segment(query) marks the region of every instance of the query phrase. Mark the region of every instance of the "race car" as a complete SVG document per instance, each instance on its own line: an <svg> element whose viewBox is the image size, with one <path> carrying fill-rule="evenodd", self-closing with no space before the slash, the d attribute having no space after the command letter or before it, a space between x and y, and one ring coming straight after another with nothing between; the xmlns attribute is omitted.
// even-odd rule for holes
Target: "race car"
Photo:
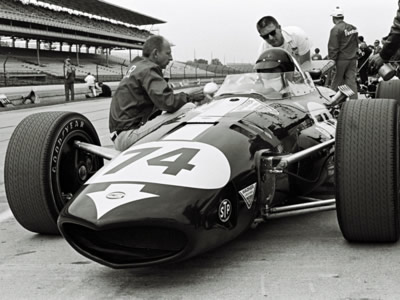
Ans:
<svg viewBox="0 0 400 300"><path fill-rule="evenodd" d="M314 84L316 73L304 72L289 52L276 48L265 51L257 62L253 73L228 75L220 87L210 82L204 89L213 99L156 128L123 152L101 146L95 129L88 119L81 114L70 112L47 112L30 115L17 126L10 140L5 159L5 185L8 202L17 221L29 231L44 234L61 234L76 251L95 262L114 268L133 268L182 261L228 242L247 230L270 218L314 211L337 209L340 230L349 242L395 242L399 239L398 182L398 108L396 100L372 99L349 101L352 91L344 86L337 92Z"/></svg>

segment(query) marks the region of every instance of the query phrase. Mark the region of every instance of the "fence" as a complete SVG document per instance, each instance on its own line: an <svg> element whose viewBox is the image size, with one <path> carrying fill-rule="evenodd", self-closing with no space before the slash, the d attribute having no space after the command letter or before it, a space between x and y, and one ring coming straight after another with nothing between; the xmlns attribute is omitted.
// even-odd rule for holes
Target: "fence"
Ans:
<svg viewBox="0 0 400 300"><path fill-rule="evenodd" d="M3 63L3 69L0 73L0 86L15 86L34 85L63 84L65 71L63 62L49 60L48 63L39 64L11 56L7 56ZM174 61L168 65L164 71L164 77L174 80L213 78L220 79L229 74L245 73L254 71L251 66L236 68L224 65L214 65L190 63L185 63ZM83 82L89 72L95 76L97 81L109 82L116 81L120 81L126 73L128 66L125 61L121 64L109 64L105 63L97 64L90 62L75 66L76 72L76 82Z"/></svg>

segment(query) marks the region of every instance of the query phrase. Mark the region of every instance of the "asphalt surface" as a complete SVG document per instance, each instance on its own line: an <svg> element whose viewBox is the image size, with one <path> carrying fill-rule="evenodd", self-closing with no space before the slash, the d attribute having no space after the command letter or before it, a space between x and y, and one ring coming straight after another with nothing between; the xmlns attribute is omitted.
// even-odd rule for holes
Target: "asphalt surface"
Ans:
<svg viewBox="0 0 400 300"><path fill-rule="evenodd" d="M35 112L59 110L81 112L93 122L103 145L111 146L108 134L108 112L110 99L94 100L8 111L0 111L0 299L400 299L400 244L349 244L343 239L337 223L335 211L315 213L293 217L271 220L245 233L235 240L217 249L184 262L166 266L126 270L114 270L93 262L78 254L60 236L44 236L28 232L16 222L9 210L4 190L4 158L8 142L15 127L24 117Z"/></svg>

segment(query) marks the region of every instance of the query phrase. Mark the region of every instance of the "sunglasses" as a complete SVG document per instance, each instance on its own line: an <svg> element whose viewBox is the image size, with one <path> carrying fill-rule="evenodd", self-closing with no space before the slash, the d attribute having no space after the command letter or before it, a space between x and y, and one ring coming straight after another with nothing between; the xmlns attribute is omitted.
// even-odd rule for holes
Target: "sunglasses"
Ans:
<svg viewBox="0 0 400 300"><path fill-rule="evenodd" d="M265 40L269 39L269 36L274 37L276 34L276 29L274 29L274 30L264 35L259 35Z"/></svg>

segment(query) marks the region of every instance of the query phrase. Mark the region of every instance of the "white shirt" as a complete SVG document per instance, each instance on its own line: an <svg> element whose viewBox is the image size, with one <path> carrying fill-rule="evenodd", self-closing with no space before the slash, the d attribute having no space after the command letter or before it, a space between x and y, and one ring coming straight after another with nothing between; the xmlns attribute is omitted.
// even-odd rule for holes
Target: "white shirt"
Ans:
<svg viewBox="0 0 400 300"><path fill-rule="evenodd" d="M310 41L305 33L301 28L294 26L290 26L282 28L282 34L284 39L284 43L279 47L286 50L290 53L297 58L299 56L306 54L311 49L312 45L311 41ZM263 40L259 48L258 53L258 57L266 50L274 47L272 46L264 40Z"/></svg>
<svg viewBox="0 0 400 300"><path fill-rule="evenodd" d="M84 79L88 86L95 86L95 78L94 76L90 74L91 75L88 75L84 78L86 79Z"/></svg>

